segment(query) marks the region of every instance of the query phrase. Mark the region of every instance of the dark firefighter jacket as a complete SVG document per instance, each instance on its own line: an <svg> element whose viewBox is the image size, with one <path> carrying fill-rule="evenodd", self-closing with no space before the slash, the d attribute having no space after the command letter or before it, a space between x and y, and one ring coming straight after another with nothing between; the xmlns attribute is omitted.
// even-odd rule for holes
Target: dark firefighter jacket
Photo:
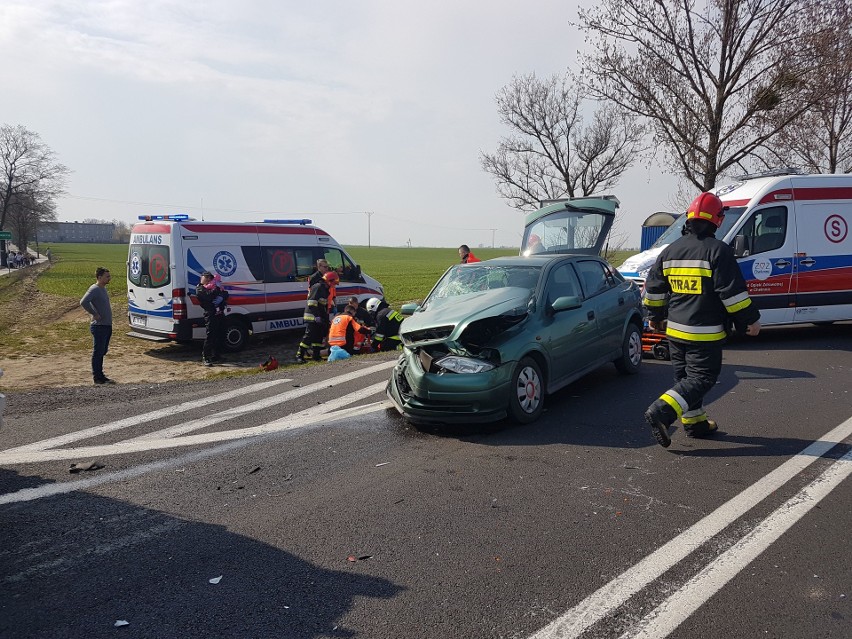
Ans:
<svg viewBox="0 0 852 639"><path fill-rule="evenodd" d="M746 327L760 319L760 312L751 301L743 278L731 247L713 237L700 238L689 232L665 248L648 274L645 284L644 304L652 321L661 321L667 317L666 335L671 339L689 343L718 342L727 336L725 328L727 318L732 319L738 331L745 331Z"/></svg>
<svg viewBox="0 0 852 639"><path fill-rule="evenodd" d="M323 279L319 282L311 286L308 296L305 312L303 318L306 323L311 323L316 322L317 318L321 318L320 323L328 325L329 321L329 298L331 294L331 289Z"/></svg>
<svg viewBox="0 0 852 639"><path fill-rule="evenodd" d="M376 314L376 331L374 337L374 341L377 346L377 350L393 350L400 344L399 329L403 320L403 316L388 306L379 310Z"/></svg>

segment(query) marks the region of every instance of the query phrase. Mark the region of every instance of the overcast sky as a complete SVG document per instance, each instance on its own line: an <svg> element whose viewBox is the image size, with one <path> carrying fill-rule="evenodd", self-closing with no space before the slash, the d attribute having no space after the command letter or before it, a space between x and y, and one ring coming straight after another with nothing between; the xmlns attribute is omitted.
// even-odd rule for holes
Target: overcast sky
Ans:
<svg viewBox="0 0 852 639"><path fill-rule="evenodd" d="M198 1L3 0L0 4L0 58L3 70L1 122L36 131L72 171L67 196L57 202L60 222L95 218L134 221L138 215L183 212L209 220L257 221L265 218L309 217L345 244L368 244L368 211L373 212L369 239L373 245L456 246L460 244L518 246L524 217L498 197L493 179L480 168L479 153L493 151L506 131L497 118L494 96L514 75L534 72L542 78L575 66L583 38L568 23L576 19L577 4L552 0L420 1L398 0L306 1L220 0ZM655 211L667 209L677 181L657 168L637 164L613 191L621 201L619 229L638 247L642 220Z"/></svg>

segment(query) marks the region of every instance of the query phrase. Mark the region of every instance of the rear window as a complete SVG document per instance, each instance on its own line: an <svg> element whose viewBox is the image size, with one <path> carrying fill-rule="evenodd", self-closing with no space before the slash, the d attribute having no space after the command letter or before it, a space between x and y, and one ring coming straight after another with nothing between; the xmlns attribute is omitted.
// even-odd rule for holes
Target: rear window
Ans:
<svg viewBox="0 0 852 639"><path fill-rule="evenodd" d="M146 288L160 288L171 284L170 271L170 247L166 245L130 244L128 266L128 278L134 285Z"/></svg>

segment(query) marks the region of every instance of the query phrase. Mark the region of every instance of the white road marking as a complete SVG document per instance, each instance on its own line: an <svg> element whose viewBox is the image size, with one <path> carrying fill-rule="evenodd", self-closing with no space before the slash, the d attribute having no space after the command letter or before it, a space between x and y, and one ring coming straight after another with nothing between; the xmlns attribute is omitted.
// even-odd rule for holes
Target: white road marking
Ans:
<svg viewBox="0 0 852 639"><path fill-rule="evenodd" d="M261 383L205 398L167 407L139 415L132 416L124 419L26 445L8 449L0 454L30 451L41 451L138 425L217 402L229 400L279 384L291 381L290 378ZM277 397L295 398L326 387L355 379L393 367L396 361L383 363L327 379L321 382L290 391L269 400L275 403ZM205 425L211 425L217 422L211 422Z"/></svg>
<svg viewBox="0 0 852 639"><path fill-rule="evenodd" d="M339 397L310 408L255 427L236 429L175 438L171 437L156 439L133 439L106 445L61 449L14 452L8 451L0 453L0 464L20 464L72 459L101 458L106 456L211 443L251 437L300 428L329 420L339 420L341 413L329 414L333 411L359 400L384 391L387 382L383 381L344 396ZM361 407L355 407L342 416L356 416ZM327 384L323 381L322 388L326 388Z"/></svg>
<svg viewBox="0 0 852 639"><path fill-rule="evenodd" d="M623 634L620 639L664 639L711 597L723 587L815 506L852 473L852 450L833 464L819 477L766 518L754 529L695 576L648 615L642 619L638 626Z"/></svg>
<svg viewBox="0 0 852 639"><path fill-rule="evenodd" d="M196 462L221 455L276 436L275 432L264 437L256 438L248 438L228 442L215 447L193 452L171 459L163 460L89 478L73 481L48 484L33 488L24 489L11 493L0 495L0 505L31 501L47 497L85 490L109 483L122 482L153 472L183 467ZM316 419L328 424L340 420L391 408L391 403L383 401L327 415L324 420Z"/></svg>
<svg viewBox="0 0 852 639"><path fill-rule="evenodd" d="M208 405L212 403L234 399L246 394L259 391L277 385L291 381L291 379L281 379L257 384L212 396L203 398L164 408L116 421L33 443L9 449L3 452L36 451L48 449L133 426Z"/></svg>
<svg viewBox="0 0 852 639"><path fill-rule="evenodd" d="M530 639L562 639L577 638L585 631L619 607L630 598L759 503L852 434L852 419L851 417L751 486L595 592L549 624L532 635Z"/></svg>

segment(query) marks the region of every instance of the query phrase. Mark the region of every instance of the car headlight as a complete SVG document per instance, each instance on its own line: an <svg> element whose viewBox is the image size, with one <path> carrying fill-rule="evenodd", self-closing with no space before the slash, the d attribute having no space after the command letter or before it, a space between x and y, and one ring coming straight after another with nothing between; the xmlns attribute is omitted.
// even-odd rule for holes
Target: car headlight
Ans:
<svg viewBox="0 0 852 639"><path fill-rule="evenodd" d="M436 365L448 371L456 373L479 373L489 371L496 367L489 362L467 357L457 356L451 355L436 361Z"/></svg>

